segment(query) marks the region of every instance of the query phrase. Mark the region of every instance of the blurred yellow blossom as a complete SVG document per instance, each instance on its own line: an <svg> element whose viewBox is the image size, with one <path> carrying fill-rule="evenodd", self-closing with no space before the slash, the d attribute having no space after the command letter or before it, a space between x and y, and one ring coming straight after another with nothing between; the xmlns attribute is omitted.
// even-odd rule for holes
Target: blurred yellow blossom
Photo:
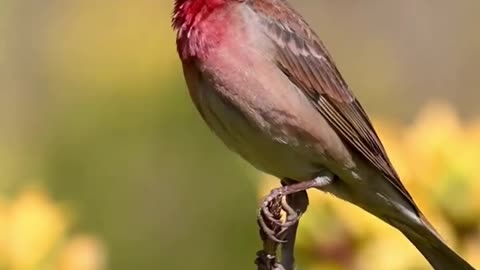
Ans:
<svg viewBox="0 0 480 270"><path fill-rule="evenodd" d="M71 222L66 211L55 203L41 188L27 188L17 196L10 200L0 198L0 269L22 270L27 269L44 269L45 266L54 265L60 254L61 270L93 270L104 269L99 266L105 264L104 252L99 243L91 237L75 238L69 241L67 233ZM81 267L80 260L90 262Z"/></svg>
<svg viewBox="0 0 480 270"><path fill-rule="evenodd" d="M81 236L77 236L70 240L66 245L60 255L59 264L58 270L100 270L105 269L106 257L105 250L101 242L98 241L98 240L87 235L83 235Z"/></svg>
<svg viewBox="0 0 480 270"><path fill-rule="evenodd" d="M46 195L37 190L33 189L25 192L11 203L7 218L9 222L7 228L6 247L9 267L13 269L29 269L35 265L51 251L54 245L57 244L63 235L68 224L61 210L56 207Z"/></svg>

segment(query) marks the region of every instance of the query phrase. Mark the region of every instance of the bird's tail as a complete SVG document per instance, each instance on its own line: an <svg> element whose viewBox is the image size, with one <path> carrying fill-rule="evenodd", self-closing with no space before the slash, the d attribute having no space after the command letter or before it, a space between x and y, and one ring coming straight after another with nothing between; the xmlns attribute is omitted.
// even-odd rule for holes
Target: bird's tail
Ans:
<svg viewBox="0 0 480 270"><path fill-rule="evenodd" d="M429 223L423 218L425 222L422 226L415 226L415 229L409 226L405 226L398 224L396 226L422 254L428 261L435 270L476 270L473 267L451 249L447 245L440 237Z"/></svg>

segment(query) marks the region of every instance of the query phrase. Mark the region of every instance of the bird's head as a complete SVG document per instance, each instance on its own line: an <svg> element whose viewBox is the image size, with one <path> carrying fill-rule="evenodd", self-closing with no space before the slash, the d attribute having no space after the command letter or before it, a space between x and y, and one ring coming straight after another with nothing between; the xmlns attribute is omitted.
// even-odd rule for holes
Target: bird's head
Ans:
<svg viewBox="0 0 480 270"><path fill-rule="evenodd" d="M222 7L231 2L242 2L246 0L175 0L172 22L174 29L178 30L182 30L182 28L189 28L193 26L207 16L214 10Z"/></svg>
<svg viewBox="0 0 480 270"><path fill-rule="evenodd" d="M205 24L201 27L202 22L204 21L217 10L224 8L233 3L245 2L247 0L175 0L172 22L172 26L177 33L177 48L182 58L187 58L190 56L202 54L205 55L209 46L220 41L223 31L229 23L224 20L210 20L210 24Z"/></svg>

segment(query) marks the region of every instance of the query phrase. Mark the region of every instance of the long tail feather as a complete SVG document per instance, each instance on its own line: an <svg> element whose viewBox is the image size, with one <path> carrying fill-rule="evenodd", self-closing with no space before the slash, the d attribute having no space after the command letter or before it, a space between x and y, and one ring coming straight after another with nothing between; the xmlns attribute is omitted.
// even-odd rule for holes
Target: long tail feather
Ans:
<svg viewBox="0 0 480 270"><path fill-rule="evenodd" d="M422 254L428 261L432 265L435 270L476 270L473 267L451 249L447 245L429 225L425 225L420 228L413 230L411 228L402 226L396 226Z"/></svg>

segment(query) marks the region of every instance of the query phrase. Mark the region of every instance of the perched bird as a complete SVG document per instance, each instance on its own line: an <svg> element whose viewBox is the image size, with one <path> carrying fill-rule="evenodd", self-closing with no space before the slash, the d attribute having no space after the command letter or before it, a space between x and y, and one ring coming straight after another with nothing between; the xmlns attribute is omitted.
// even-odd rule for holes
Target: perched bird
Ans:
<svg viewBox="0 0 480 270"><path fill-rule="evenodd" d="M183 65L184 74L192 100L205 121L218 137L231 149L257 168L283 180L285 194L293 194L314 186L360 207L400 230L416 247L435 269L445 270L475 269L448 247L421 212L400 180L389 159L366 113L337 69L330 55L318 37L300 15L284 0L176 0L174 7L173 26L177 33L177 49ZM294 208L304 212L308 200L303 198Z"/></svg>

